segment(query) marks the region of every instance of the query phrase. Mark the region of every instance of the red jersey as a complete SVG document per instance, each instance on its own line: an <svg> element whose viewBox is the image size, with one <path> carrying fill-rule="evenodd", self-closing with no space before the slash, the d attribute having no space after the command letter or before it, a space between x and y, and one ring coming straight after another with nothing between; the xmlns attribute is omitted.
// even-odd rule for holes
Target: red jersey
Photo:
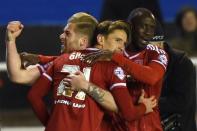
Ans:
<svg viewBox="0 0 197 131"><path fill-rule="evenodd" d="M53 61L59 56L50 56L38 55L39 60L39 64L37 66L40 72L40 74L41 74L47 71L48 67L50 67L51 64L52 66Z"/></svg>
<svg viewBox="0 0 197 131"><path fill-rule="evenodd" d="M163 76L166 70L168 59L167 55L165 51L155 46L151 45L147 45L146 49L138 53L133 53L126 51L124 53L125 57L121 54L114 54L112 60L118 64L120 66L129 74L127 77L127 86L131 95L133 99L133 103L136 104L141 93L141 89L144 89L146 93L146 97L155 96L158 101L161 93L161 92ZM138 120L128 122L128 125L129 131L162 131L162 127L161 124L159 110L157 106L155 109L154 107L154 112L145 115Z"/></svg>
<svg viewBox="0 0 197 131"><path fill-rule="evenodd" d="M104 89L112 90L110 91L116 96L115 100L120 107L120 110L124 112L124 108L121 108L123 102L118 102L121 101L116 98L120 97L125 96L125 98L131 100L129 93L127 90L126 85L125 76L123 70L115 64L111 62L103 61L97 63L91 67L81 61L82 56L91 51L87 50L86 51L74 52L70 54L64 54L54 60L53 64L49 68L46 73L44 73L38 81L32 88L28 97L32 103L34 108L38 106L38 110L36 112L40 118L41 122L46 126L46 131L61 131L65 130L70 131L101 131L101 124L103 116L103 111L94 100L83 92L82 91L78 92L72 91L63 85L63 80L68 74L73 73L79 70L83 72L87 80L89 80L93 83ZM47 114L46 109L42 100L42 97L46 95L52 87L53 93L53 97L54 101L52 110L50 114L51 115ZM131 110L129 111L135 111L139 109L140 115L145 113L144 105L139 105L137 109L133 109L132 103L125 106Z"/></svg>
<svg viewBox="0 0 197 131"><path fill-rule="evenodd" d="M55 60L58 56L50 56L38 55L39 61L39 63L43 65Z"/></svg>

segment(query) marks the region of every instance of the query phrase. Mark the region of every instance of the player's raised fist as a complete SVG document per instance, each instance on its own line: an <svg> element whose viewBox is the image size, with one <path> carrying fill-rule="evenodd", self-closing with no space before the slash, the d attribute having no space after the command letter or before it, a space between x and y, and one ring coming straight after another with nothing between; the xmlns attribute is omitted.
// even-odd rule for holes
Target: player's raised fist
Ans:
<svg viewBox="0 0 197 131"><path fill-rule="evenodd" d="M22 29L23 26L20 21L12 21L8 23L7 29L13 32L15 32Z"/></svg>
<svg viewBox="0 0 197 131"><path fill-rule="evenodd" d="M22 25L20 21L12 21L8 23L7 27L6 36L6 40L9 41L15 41L16 38L20 35L22 30L24 26Z"/></svg>

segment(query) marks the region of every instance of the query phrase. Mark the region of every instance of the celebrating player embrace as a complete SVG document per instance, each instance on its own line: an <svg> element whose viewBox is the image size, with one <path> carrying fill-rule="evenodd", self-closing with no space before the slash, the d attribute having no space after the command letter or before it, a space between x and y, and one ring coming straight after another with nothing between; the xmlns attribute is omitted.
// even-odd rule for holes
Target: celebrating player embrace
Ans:
<svg viewBox="0 0 197 131"><path fill-rule="evenodd" d="M21 69L21 59L16 48L16 39L20 34L24 26L18 21L12 22L8 24L6 41L7 47L7 60L8 72L12 81L23 84L34 84L28 94L28 98L36 115L45 127L45 131L61 131L65 130L72 131L101 131L118 130L123 131L128 130L133 131L145 131L162 130L160 123L157 101L160 95L162 78L168 62L166 52L152 45L147 45L147 41L154 36L155 19L151 12L143 9L139 9L132 12L129 20L130 24L123 21L105 21L98 24L95 18L88 14L80 12L75 14L69 19L64 31L60 36L64 48L61 56L57 57L50 56L34 55L36 59L35 63L39 62L43 64L29 69ZM53 91L53 103L51 111L49 112L42 98L47 95L49 91ZM100 60L92 64L98 57ZM94 48L87 48L89 46ZM127 43L128 45L125 50Z"/></svg>

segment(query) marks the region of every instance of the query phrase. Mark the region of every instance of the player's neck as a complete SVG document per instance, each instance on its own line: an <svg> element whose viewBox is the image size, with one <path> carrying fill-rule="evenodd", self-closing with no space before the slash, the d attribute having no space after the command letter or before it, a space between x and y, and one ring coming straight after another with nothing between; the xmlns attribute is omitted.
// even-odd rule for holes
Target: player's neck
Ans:
<svg viewBox="0 0 197 131"><path fill-rule="evenodd" d="M141 51L142 50L144 50L139 47L139 46L132 43L132 44L129 45L126 50L130 52L137 53Z"/></svg>

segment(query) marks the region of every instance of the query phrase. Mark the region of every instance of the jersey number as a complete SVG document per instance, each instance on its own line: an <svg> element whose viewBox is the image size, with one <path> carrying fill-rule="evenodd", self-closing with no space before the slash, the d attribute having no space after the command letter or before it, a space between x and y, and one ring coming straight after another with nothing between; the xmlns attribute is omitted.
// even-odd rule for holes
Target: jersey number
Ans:
<svg viewBox="0 0 197 131"><path fill-rule="evenodd" d="M63 80L62 80L59 85L57 90L57 94L58 96L62 95L68 97L72 97L74 92L75 91L70 90L68 87L63 84ZM69 72L67 73L73 74L77 71L81 71L80 70L79 66L75 65L64 65L62 69L62 71ZM83 69L83 73L87 81L89 81L91 69L91 67L86 67L84 68ZM81 91L78 91L76 95L75 96L76 99L81 100L85 100L85 96L86 96L85 92Z"/></svg>

